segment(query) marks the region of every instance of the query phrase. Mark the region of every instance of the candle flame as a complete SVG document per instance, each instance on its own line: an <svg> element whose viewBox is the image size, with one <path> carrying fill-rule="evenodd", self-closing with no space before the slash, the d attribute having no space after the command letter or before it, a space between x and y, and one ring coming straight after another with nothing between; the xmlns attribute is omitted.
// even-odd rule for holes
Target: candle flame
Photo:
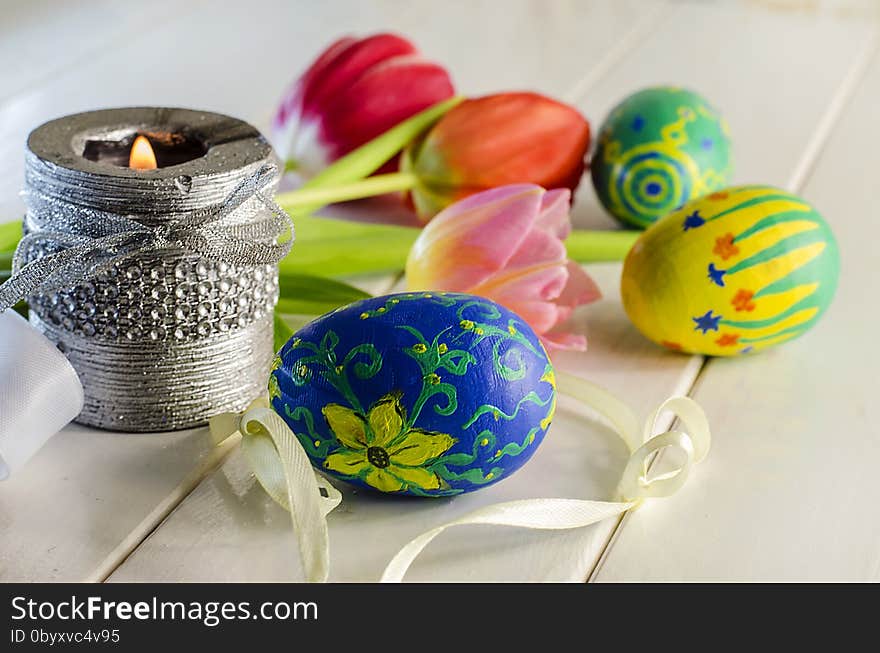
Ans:
<svg viewBox="0 0 880 653"><path fill-rule="evenodd" d="M157 168L157 161L152 147L148 139L142 135L138 135L131 148L129 160L129 167L138 170L148 170Z"/></svg>

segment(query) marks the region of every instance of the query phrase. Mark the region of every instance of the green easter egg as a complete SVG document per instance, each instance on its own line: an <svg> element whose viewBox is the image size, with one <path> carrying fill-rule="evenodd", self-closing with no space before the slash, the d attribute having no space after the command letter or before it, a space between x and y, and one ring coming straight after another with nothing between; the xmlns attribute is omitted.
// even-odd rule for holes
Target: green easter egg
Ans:
<svg viewBox="0 0 880 653"><path fill-rule="evenodd" d="M643 90L631 95L614 108L600 129L597 149L591 161L592 180L600 201L610 213L620 220L640 228L646 228L663 216L689 201L727 185L731 171L730 144L726 122L701 96L686 90L670 87L658 87Z"/></svg>

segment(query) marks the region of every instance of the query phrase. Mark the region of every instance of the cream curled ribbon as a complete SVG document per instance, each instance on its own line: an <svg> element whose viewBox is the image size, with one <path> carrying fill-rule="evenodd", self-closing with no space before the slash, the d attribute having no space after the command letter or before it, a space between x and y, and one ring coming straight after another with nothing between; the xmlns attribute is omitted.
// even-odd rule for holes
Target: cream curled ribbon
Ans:
<svg viewBox="0 0 880 653"><path fill-rule="evenodd" d="M693 465L705 458L710 446L710 429L704 412L694 400L681 396L670 397L658 406L639 429L638 419L625 404L602 388L585 380L557 371L558 389L597 411L615 428L631 452L617 488L619 500L614 502L575 499L543 498L514 501L489 505L425 532L405 545L388 564L380 582L400 582L415 559L432 540L451 527L472 524L499 525L542 530L565 530L585 527L636 508L646 499L670 496L683 486ZM223 415L211 421L212 432L228 434L235 421L239 420L243 448L253 467L255 475L273 499L290 511L308 581L326 582L329 569L329 545L326 516L341 501L341 495L314 471L304 450L282 419L263 402L262 406L251 408L241 416ZM654 454L665 448L678 449L680 462L670 471L650 477L648 469ZM668 411L674 416L673 425L681 423L685 430L673 429L655 435L661 416Z"/></svg>
<svg viewBox="0 0 880 653"><path fill-rule="evenodd" d="M242 414L227 413L212 418L209 422L212 438L218 444L240 433L242 451L247 458L257 479L272 499L289 511L307 579L311 582L326 582L329 572L329 540L326 517L342 500L342 495L324 478L316 474L303 447L281 418L270 407L267 399L259 398Z"/></svg>

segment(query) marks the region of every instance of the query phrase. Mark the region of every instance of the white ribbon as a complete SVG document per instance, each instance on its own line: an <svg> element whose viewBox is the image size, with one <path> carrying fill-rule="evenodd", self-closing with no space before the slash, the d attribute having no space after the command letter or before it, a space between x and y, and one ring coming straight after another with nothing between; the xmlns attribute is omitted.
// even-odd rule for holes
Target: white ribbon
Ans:
<svg viewBox="0 0 880 653"><path fill-rule="evenodd" d="M531 499L488 505L426 532L407 543L388 564L381 578L381 582L400 582L415 559L434 538L453 526L476 524L500 525L543 530L563 530L585 527L636 508L647 498L670 496L683 486L693 465L705 457L710 447L710 429L704 413L698 404L688 397L671 397L659 405L646 421L640 435L638 420L625 404L599 386L568 374L557 372L559 389L596 410L607 419L623 439L631 453L618 485L618 500L613 502L555 498ZM243 439L242 446L252 465L257 478L273 499L290 511L308 581L324 582L329 570L329 545L326 516L341 501L341 495L322 477L316 475L303 448L284 421L262 402L259 406L253 406L241 416L224 415L212 420L212 431L228 435L236 420ZM655 454L665 448L678 449L680 462L672 471L649 477L648 468ZM685 430L669 430L655 435L662 413L670 411Z"/></svg>
<svg viewBox="0 0 880 653"><path fill-rule="evenodd" d="M82 411L84 399L83 389L77 374L64 355L41 333L14 311L0 312L0 480L4 480L22 466L50 439Z"/></svg>

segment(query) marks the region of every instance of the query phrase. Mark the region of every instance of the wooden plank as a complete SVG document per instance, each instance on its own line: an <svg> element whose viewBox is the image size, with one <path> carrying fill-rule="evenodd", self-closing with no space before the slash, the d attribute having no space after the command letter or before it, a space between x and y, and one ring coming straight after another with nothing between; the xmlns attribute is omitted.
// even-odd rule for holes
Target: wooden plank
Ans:
<svg viewBox="0 0 880 653"><path fill-rule="evenodd" d="M347 31L366 32L387 28L408 33L438 60L453 62L453 74L462 73L478 91L494 88L492 73L531 56L529 49L486 51L483 31L498 9L492 2L468 4L468 14L479 20L454 26L460 40L453 42L434 37L434 14L425 3L417 13L404 4L389 2L364 4L359 2L298 4L258 2L224 7L220 16L206 9L190 16L175 16L149 35L89 61L33 90L16 96L0 108L0 215L12 216L22 211L16 194L21 182L21 148L28 129L46 118L96 106L146 103L207 106L263 123L289 77L334 36ZM95 580L103 578L148 534L226 453L210 450L205 430L158 435L110 434L71 426L55 438L28 466L1 487L0 524L17 535L0 543L0 580ZM519 35L515 13L528 14L536 5L524 1L507 12L500 23L525 40L523 47L536 50L573 17L580 18L581 32L568 28L566 42L589 62L596 61L641 13L636 2L621 3L621 8L608 9L605 3L579 3ZM590 66L570 57L538 79L531 61L524 61L523 85L561 88L573 85ZM360 280L356 282L377 293L388 287L388 280ZM248 27L261 14L257 27Z"/></svg>
<svg viewBox="0 0 880 653"><path fill-rule="evenodd" d="M4 582L23 581L100 581L136 542L129 542L128 535L151 528L211 469L229 452L212 448L206 429L147 436L101 432L71 424L58 435L21 470L3 483L0 489L0 526L8 535L0 545L0 577Z"/></svg>
<svg viewBox="0 0 880 653"><path fill-rule="evenodd" d="M597 580L880 581L880 494L875 467L880 436L876 381L880 361L872 319L877 309L869 294L880 282L875 250L880 228L870 216L877 189L874 171L880 169L880 127L875 114L880 98L880 56L876 58L850 106L834 117L833 133L799 193L818 208L831 224L841 249L842 269L838 292L831 309L813 331L785 346L742 360L711 360L693 392L713 420L713 451L697 472L692 488L629 519L597 574ZM663 555L649 554L662 540Z"/></svg>
<svg viewBox="0 0 880 653"><path fill-rule="evenodd" d="M601 115L627 92L645 85L673 81L704 90L723 109L735 128L740 175L782 184L797 167L800 152L817 127L843 75L857 57L871 30L854 23L808 17L787 19L752 8L682 5L659 29L586 95L581 106L592 105L589 115ZM417 503L349 493L341 510L329 516L334 580L375 580L394 551L414 535L477 506L516 497L554 496L609 497L625 456L612 435L595 422L578 420L576 410L566 407L538 454L521 472L496 487L448 502ZM234 454L227 464L206 480L110 578L114 580L289 580L300 578L287 517L259 492L242 459ZM468 527L442 535L413 567L410 580L583 580L589 575L616 523L610 522L565 534L527 533L500 528ZM702 361L661 351L637 334L622 312L617 294L619 265L588 266L608 297L582 312L592 344L587 355L558 356L558 365L596 380L626 398L643 414L666 395L688 390ZM588 190L580 193L578 209L586 222L600 217ZM730 57L745 42L750 46L742 57ZM686 487L682 498L697 491ZM815 42L829 45L818 52ZM654 533L654 543L664 536Z"/></svg>
<svg viewBox="0 0 880 653"><path fill-rule="evenodd" d="M75 3L59 3L52 0L31 0L27 3L11 2L0 2L0 70L4 71L0 90L0 108L6 99L41 84L71 68L79 66L103 50L115 50L137 34L146 35L161 24L154 16L166 15L176 4L178 13L185 13L196 9L194 3L182 8L172 0L156 0L148 4L119 2L114 0L80 0Z"/></svg>

